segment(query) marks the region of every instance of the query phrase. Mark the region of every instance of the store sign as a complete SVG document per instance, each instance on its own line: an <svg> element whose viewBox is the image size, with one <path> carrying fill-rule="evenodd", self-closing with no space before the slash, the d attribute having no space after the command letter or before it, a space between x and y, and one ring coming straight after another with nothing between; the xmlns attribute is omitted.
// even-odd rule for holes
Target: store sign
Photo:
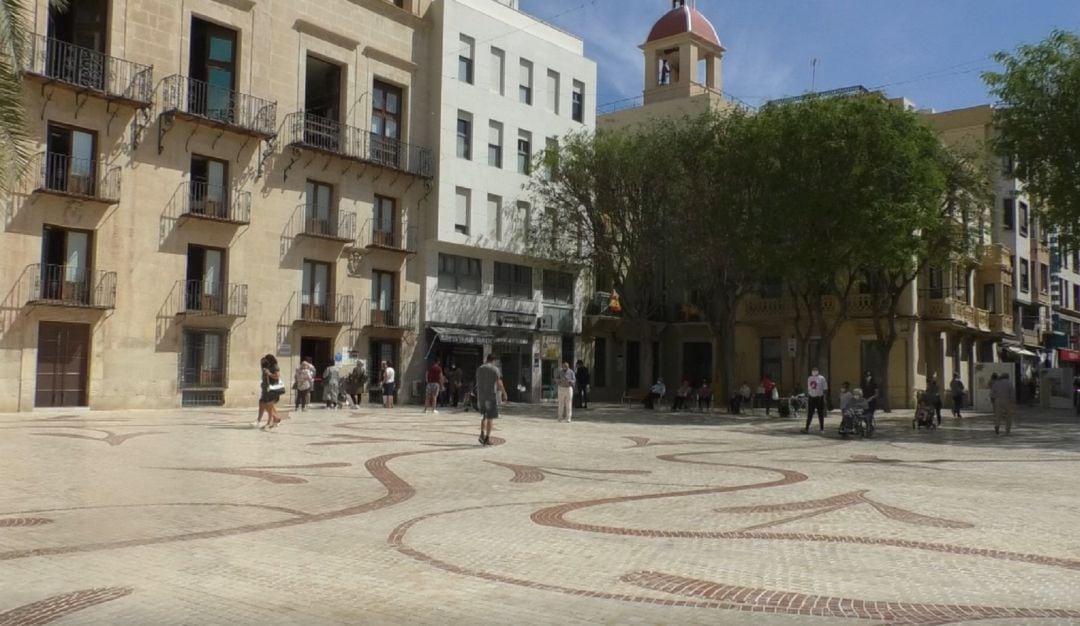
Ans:
<svg viewBox="0 0 1080 626"><path fill-rule="evenodd" d="M562 344L560 336L543 336L542 341L541 352L544 359L551 360L558 360L561 355Z"/></svg>
<svg viewBox="0 0 1080 626"><path fill-rule="evenodd" d="M1080 363L1080 351L1068 349L1059 349L1059 359L1061 362L1076 363Z"/></svg>
<svg viewBox="0 0 1080 626"><path fill-rule="evenodd" d="M501 327L528 328L534 328L536 321L536 316L531 314L499 311L491 311L492 319L492 326Z"/></svg>

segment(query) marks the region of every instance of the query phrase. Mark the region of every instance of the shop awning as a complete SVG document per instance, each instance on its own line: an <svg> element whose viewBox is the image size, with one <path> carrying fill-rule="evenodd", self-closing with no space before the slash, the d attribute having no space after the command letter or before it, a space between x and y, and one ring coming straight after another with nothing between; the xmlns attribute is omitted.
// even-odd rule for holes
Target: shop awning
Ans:
<svg viewBox="0 0 1080 626"><path fill-rule="evenodd" d="M1009 345L1005 349L1014 354L1022 356L1033 357L1038 357L1037 354L1020 346L1014 345Z"/></svg>
<svg viewBox="0 0 1080 626"><path fill-rule="evenodd" d="M428 326L432 331L436 333L438 340L445 343L476 345L480 345L492 342L494 338L492 333L478 329L449 328L434 326Z"/></svg>

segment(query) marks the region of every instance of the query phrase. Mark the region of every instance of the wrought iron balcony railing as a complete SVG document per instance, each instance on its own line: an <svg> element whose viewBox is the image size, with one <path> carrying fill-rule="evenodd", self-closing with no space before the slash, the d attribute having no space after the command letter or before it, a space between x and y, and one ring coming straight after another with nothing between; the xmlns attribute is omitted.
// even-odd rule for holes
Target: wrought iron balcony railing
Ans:
<svg viewBox="0 0 1080 626"><path fill-rule="evenodd" d="M363 303L362 311L366 316L363 323L364 327L411 330L416 328L418 317L417 301L399 301L381 302L377 300L366 299Z"/></svg>
<svg viewBox="0 0 1080 626"><path fill-rule="evenodd" d="M179 217L187 217L242 224L250 224L251 198L250 192L239 190L231 190L226 187L198 181L183 182L183 187L175 198L180 204L175 214Z"/></svg>
<svg viewBox="0 0 1080 626"><path fill-rule="evenodd" d="M26 299L27 304L42 304L84 308L115 309L116 298L117 273L113 271L97 271L74 265L34 264L28 268L27 275L32 279L28 282L29 292Z"/></svg>
<svg viewBox="0 0 1080 626"><path fill-rule="evenodd" d="M208 122L260 137L272 137L276 132L276 103L244 93L181 75L172 75L162 80L162 112L166 114L174 113Z"/></svg>
<svg viewBox="0 0 1080 626"><path fill-rule="evenodd" d="M109 99L126 101L138 106L146 106L151 103L153 91L152 66L140 64L111 56L67 42L35 34L31 38L27 72L31 75L66 84L92 92L98 93Z"/></svg>
<svg viewBox="0 0 1080 626"><path fill-rule="evenodd" d="M292 229L294 236L305 236L347 242L355 241L356 232L357 214L352 212L336 212L332 211L327 215L317 215L306 204L298 206L294 214Z"/></svg>
<svg viewBox="0 0 1080 626"><path fill-rule="evenodd" d="M188 315L244 317L247 315L248 286L243 284L217 283L198 280L178 280L177 289L183 299L177 313Z"/></svg>
<svg viewBox="0 0 1080 626"><path fill-rule="evenodd" d="M34 178L32 184L34 192L72 196L110 204L118 203L120 198L120 167L107 167L97 160L79 158L64 154L47 152L34 155L30 170Z"/></svg>
<svg viewBox="0 0 1080 626"><path fill-rule="evenodd" d="M412 253L417 252L417 231L415 227L403 228L395 224L390 229L369 218L360 229L359 246L371 249L381 249Z"/></svg>
<svg viewBox="0 0 1080 626"><path fill-rule="evenodd" d="M352 319L354 312L354 296L331 293L311 293L300 291L295 293L293 300L296 308L293 318L295 322L322 324L348 324Z"/></svg>
<svg viewBox="0 0 1080 626"><path fill-rule="evenodd" d="M285 116L286 145L327 152L345 158L364 162L430 179L434 174L434 162L431 150L340 123L334 120L303 112L296 112Z"/></svg>

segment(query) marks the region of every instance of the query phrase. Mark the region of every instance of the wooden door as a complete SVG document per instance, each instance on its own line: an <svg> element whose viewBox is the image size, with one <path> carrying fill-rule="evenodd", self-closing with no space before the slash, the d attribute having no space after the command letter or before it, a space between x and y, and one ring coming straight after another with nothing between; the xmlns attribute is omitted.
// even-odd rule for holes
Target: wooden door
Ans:
<svg viewBox="0 0 1080 626"><path fill-rule="evenodd" d="M90 325L48 322L41 322L39 327L37 376L35 398L35 407L67 407L87 405L88 362L90 343Z"/></svg>

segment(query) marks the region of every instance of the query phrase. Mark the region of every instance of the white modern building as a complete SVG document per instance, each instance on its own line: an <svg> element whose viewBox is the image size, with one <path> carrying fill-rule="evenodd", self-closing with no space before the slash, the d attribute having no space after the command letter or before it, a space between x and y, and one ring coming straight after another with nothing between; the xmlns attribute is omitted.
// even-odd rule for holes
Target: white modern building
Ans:
<svg viewBox="0 0 1080 626"><path fill-rule="evenodd" d="M537 155L569 133L592 130L595 126L596 63L584 57L584 41L519 11L516 0L445 0L433 4L431 111L439 168L433 191L435 209L424 216L420 264L426 275L420 279L424 359L415 359L416 366L440 356L446 366L457 365L468 381L486 353L498 354L513 400L538 401L557 363L579 357L583 284L577 270L530 255L529 226L543 208L535 206L526 187ZM419 381L421 372L414 370L408 378Z"/></svg>

